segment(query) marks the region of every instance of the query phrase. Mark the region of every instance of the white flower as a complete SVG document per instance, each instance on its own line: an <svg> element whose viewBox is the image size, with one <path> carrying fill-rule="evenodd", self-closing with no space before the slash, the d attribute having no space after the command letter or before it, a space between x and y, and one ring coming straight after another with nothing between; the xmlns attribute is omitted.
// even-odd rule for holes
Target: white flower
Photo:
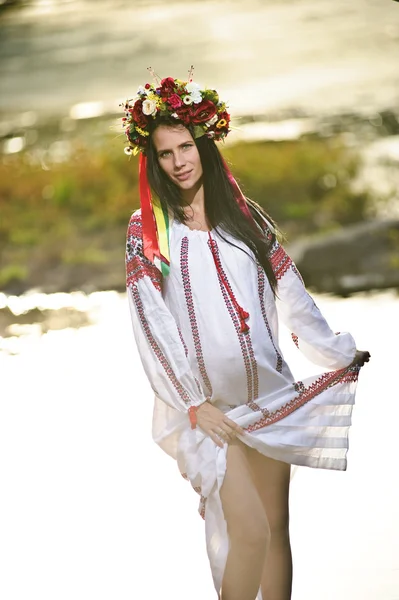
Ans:
<svg viewBox="0 0 399 600"><path fill-rule="evenodd" d="M210 127L215 124L218 120L218 116L215 114L212 118L205 122L205 125L208 127Z"/></svg>
<svg viewBox="0 0 399 600"><path fill-rule="evenodd" d="M124 153L127 155L131 155L133 153L133 149L129 146L124 148Z"/></svg>
<svg viewBox="0 0 399 600"><path fill-rule="evenodd" d="M178 119L179 117L177 113L175 112L173 113L171 113L171 117Z"/></svg>
<svg viewBox="0 0 399 600"><path fill-rule="evenodd" d="M200 85L197 85L199 84L192 82L190 82L186 84L186 89L188 93L193 94L193 93L195 94L199 92L200 90Z"/></svg>
<svg viewBox="0 0 399 600"><path fill-rule="evenodd" d="M193 103L198 104L202 101L202 96L200 92L198 91L199 92L195 92L191 93L191 97L193 101Z"/></svg>
<svg viewBox="0 0 399 600"><path fill-rule="evenodd" d="M186 105L191 105L193 102L191 95L185 95L183 98L183 103Z"/></svg>
<svg viewBox="0 0 399 600"><path fill-rule="evenodd" d="M200 85L197 85L199 84L192 82L190 82L186 84L186 89L189 93L191 97L193 103L197 104L201 102L202 100L202 94L200 90Z"/></svg>
<svg viewBox="0 0 399 600"><path fill-rule="evenodd" d="M147 91L143 86L139 86L139 87L137 91L137 95L147 95Z"/></svg>
<svg viewBox="0 0 399 600"><path fill-rule="evenodd" d="M144 100L142 106L142 110L144 115L152 115L156 114L156 106L157 106L155 101L146 99L148 100Z"/></svg>

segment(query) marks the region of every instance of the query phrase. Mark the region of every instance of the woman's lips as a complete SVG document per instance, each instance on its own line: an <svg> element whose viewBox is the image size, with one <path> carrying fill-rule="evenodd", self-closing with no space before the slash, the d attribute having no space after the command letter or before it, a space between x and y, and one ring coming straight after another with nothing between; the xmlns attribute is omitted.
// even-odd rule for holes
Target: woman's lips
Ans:
<svg viewBox="0 0 399 600"><path fill-rule="evenodd" d="M176 179L178 179L180 181L184 181L188 179L191 174L192 171L187 172L178 174L175 175Z"/></svg>

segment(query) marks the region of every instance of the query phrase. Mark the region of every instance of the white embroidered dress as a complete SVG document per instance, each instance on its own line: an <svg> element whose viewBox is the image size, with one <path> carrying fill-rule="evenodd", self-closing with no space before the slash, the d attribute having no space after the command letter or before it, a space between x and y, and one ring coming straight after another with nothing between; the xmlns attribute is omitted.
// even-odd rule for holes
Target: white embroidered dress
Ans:
<svg viewBox="0 0 399 600"><path fill-rule="evenodd" d="M207 398L247 431L240 439L266 456L292 464L331 469L345 470L349 428L359 368L348 368L356 353L355 341L349 333L333 333L308 293L294 264L281 246L275 241L270 253L271 262L278 281L278 298L274 298L265 273L246 246L227 234L222 234L250 255L222 240L215 232L194 231L176 221L171 222L170 243L171 273L162 280L159 270L143 256L141 214L137 210L130 220L127 238L127 288L135 338L146 374L154 391L153 437L163 450L176 459L181 473L200 495L200 513L205 519L207 547L215 588L219 595L228 551L228 537L219 494L226 468L226 443L222 450L199 428L191 429L187 411L190 405L200 405ZM288 326L297 345L310 360L330 370L323 374L296 382L278 346L278 319ZM249 313L249 331L241 334L237 303ZM223 278L230 288L231 295L223 283ZM213 239L215 255L210 250Z"/></svg>

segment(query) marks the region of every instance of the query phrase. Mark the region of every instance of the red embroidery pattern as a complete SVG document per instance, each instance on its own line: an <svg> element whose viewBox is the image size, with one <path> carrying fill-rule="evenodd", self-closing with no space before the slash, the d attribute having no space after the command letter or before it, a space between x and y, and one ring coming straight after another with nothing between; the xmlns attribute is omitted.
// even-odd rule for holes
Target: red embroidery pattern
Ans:
<svg viewBox="0 0 399 600"><path fill-rule="evenodd" d="M268 410L265 408L261 408L257 403L252 401L253 402L247 402L246 405L247 406L253 411L256 412L260 412L266 417L270 414ZM233 407L231 408L235 408L237 407Z"/></svg>
<svg viewBox="0 0 399 600"><path fill-rule="evenodd" d="M304 281L301 275L294 262L292 262L291 268L292 270L297 276L303 285L304 285Z"/></svg>
<svg viewBox="0 0 399 600"><path fill-rule="evenodd" d="M264 233L267 240L271 243L274 241L275 237L268 224L264 219L264 217L262 217L262 220L260 225Z"/></svg>
<svg viewBox="0 0 399 600"><path fill-rule="evenodd" d="M302 284L304 284L303 280L295 264L282 246L276 240L273 245L269 254L269 259L277 280L280 280L286 272L290 269L297 275Z"/></svg>
<svg viewBox="0 0 399 600"><path fill-rule="evenodd" d="M188 262L188 250L189 242L187 236L182 238L181 247L180 264L181 268L182 278L186 301L193 339L197 361L200 373L205 385L207 388L210 395L213 393L212 386L208 376L203 355L201 341L196 318L193 300Z"/></svg>
<svg viewBox="0 0 399 600"><path fill-rule="evenodd" d="M285 251L283 247L276 241L273 245L269 256L271 263L272 268L275 274L277 280L281 279L282 277L292 265L292 260Z"/></svg>
<svg viewBox="0 0 399 600"><path fill-rule="evenodd" d="M214 255L216 259L218 267L218 280L226 306L236 330L240 345L243 357L247 380L247 405L255 411L260 409L253 401L259 396L259 385L257 365L253 349L251 337L249 331L245 332L241 332L241 325L237 313L220 275L221 272L225 281L230 288L230 284L223 269L220 259L217 241L213 240ZM210 247L210 240L207 245ZM258 408L252 408L254 405Z"/></svg>
<svg viewBox="0 0 399 600"><path fill-rule="evenodd" d="M293 384L293 386L296 392L300 394L304 393L306 390L306 389L302 381L298 381Z"/></svg>
<svg viewBox="0 0 399 600"><path fill-rule="evenodd" d="M245 341L242 336L245 335L240 333L240 324L235 310L231 302L230 298L220 277L218 273L218 279L220 287L226 306L231 318L237 334L243 357L246 374L247 382L247 401L249 404L252 400L252 371L248 355ZM245 336L249 335L247 332Z"/></svg>
<svg viewBox="0 0 399 600"><path fill-rule="evenodd" d="M188 349L185 342L183 337L182 334L180 327L178 327L178 331L180 339L184 348L185 354L187 358L188 356Z"/></svg>
<svg viewBox="0 0 399 600"><path fill-rule="evenodd" d="M279 409L260 419L245 429L249 432L256 431L266 426L274 423L289 415L300 407L325 390L338 384L357 381L359 372L359 367L349 367L324 374L307 388L300 382L296 384L299 392L298 396L289 401Z"/></svg>
<svg viewBox="0 0 399 600"><path fill-rule="evenodd" d="M298 336L296 334L292 333L291 332L291 337L294 343L299 350L299 343Z"/></svg>
<svg viewBox="0 0 399 600"><path fill-rule="evenodd" d="M126 283L127 287L135 285L137 281L146 276L150 278L157 290L161 291L162 287L162 277L161 273L154 264L149 261L143 254L142 227L141 215L136 212L131 218L128 226L126 248Z"/></svg>
<svg viewBox="0 0 399 600"><path fill-rule="evenodd" d="M264 296L265 286L265 274L262 267L259 263L257 267L258 271L258 290L260 302L261 310L264 322L268 332L271 341L276 354L276 370L281 373L283 364L283 359L275 344L270 326L267 317L265 306Z"/></svg>
<svg viewBox="0 0 399 600"><path fill-rule="evenodd" d="M199 512L200 516L205 520L206 502L207 498L202 495L200 497L200 501Z"/></svg>
<svg viewBox="0 0 399 600"><path fill-rule="evenodd" d="M190 397L185 388L181 385L167 359L155 339L152 333L148 322L145 316L144 308L141 299L137 285L132 288L132 294L141 324L150 346L159 362L160 362L167 376L175 389L185 404L190 405Z"/></svg>
<svg viewBox="0 0 399 600"><path fill-rule="evenodd" d="M253 393L252 397L254 401L259 395L259 383L257 365L253 349L251 337L249 331L245 334L240 333L241 336L244 335L244 341L246 344L248 351L252 369L253 377Z"/></svg>

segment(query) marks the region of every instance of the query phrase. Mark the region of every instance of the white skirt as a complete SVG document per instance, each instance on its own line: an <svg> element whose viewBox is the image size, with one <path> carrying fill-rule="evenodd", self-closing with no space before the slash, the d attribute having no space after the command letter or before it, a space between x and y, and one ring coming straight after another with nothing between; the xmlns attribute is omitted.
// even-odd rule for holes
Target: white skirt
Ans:
<svg viewBox="0 0 399 600"><path fill-rule="evenodd" d="M346 470L347 462L348 436L359 371L358 367L349 368L332 371L291 384L271 394L260 394L255 406L241 405L227 411L225 406L218 407L247 432L243 435L238 436L241 441L268 457L291 464L325 469ZM181 474L200 496L199 513L205 520L206 545L215 589L219 599L229 546L229 540L220 497L220 492L226 470L227 443L221 449L198 427L192 431L187 415L170 407L156 396L153 417L153 439L164 451L176 460ZM260 589L256 600L261 600Z"/></svg>

